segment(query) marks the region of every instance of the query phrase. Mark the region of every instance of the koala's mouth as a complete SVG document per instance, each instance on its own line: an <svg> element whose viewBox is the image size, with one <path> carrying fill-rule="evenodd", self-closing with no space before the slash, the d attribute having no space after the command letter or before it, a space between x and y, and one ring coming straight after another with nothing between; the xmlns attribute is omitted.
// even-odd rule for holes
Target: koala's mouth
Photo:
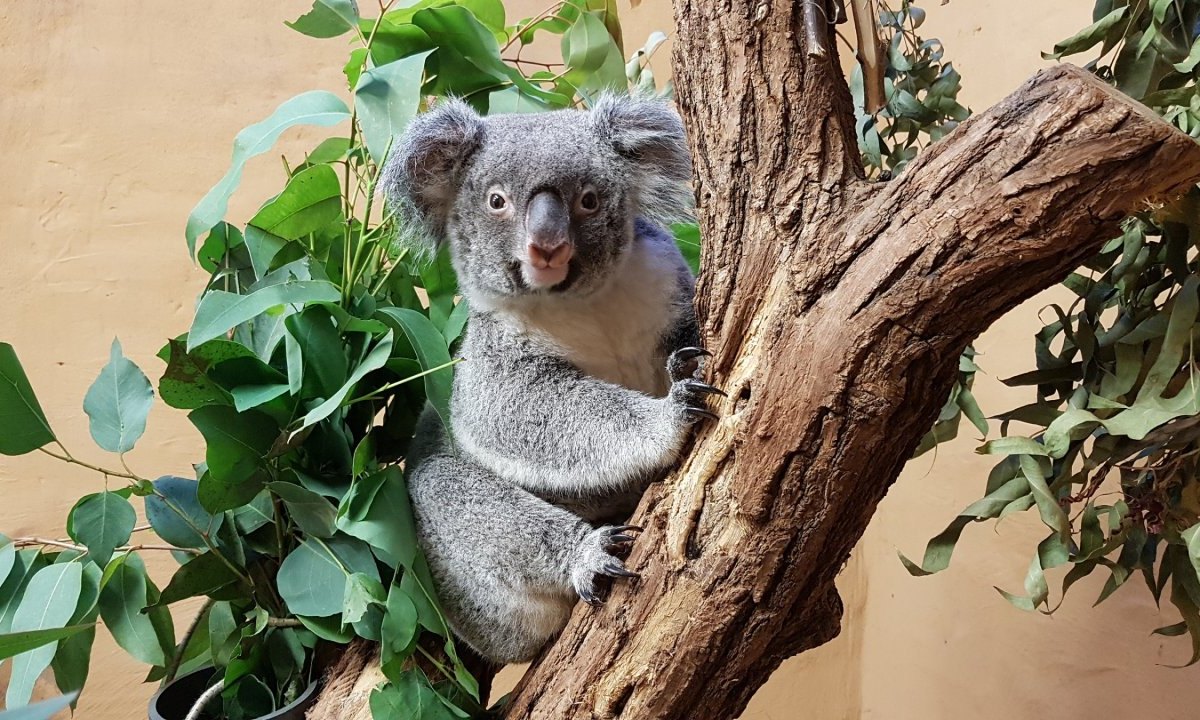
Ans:
<svg viewBox="0 0 1200 720"><path fill-rule="evenodd" d="M557 268L537 268L527 263L514 260L507 265L507 273L515 289L526 292L536 292L540 291L557 293L565 291L574 285L579 276L578 266L576 262L571 262L564 266Z"/></svg>

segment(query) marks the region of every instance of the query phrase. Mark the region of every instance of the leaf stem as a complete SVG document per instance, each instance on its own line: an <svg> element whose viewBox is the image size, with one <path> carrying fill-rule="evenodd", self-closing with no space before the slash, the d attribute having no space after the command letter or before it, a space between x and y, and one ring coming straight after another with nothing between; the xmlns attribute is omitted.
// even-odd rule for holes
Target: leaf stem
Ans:
<svg viewBox="0 0 1200 720"><path fill-rule="evenodd" d="M13 542L16 547L41 546L47 546L88 553L88 547L67 541L33 536L13 538ZM143 550L166 551L176 551L196 555L201 554L200 550L189 548L182 548L169 545L149 544L123 545L114 549L114 552L134 552Z"/></svg>
<svg viewBox="0 0 1200 720"><path fill-rule="evenodd" d="M465 360L462 357L453 359L449 362L413 375L398 381L392 382L380 387L375 390L364 395L353 399L346 404L348 405L372 399L387 391L395 388L414 380L444 369L451 367Z"/></svg>
<svg viewBox="0 0 1200 720"><path fill-rule="evenodd" d="M108 476L119 477L134 480L140 480L143 479L129 472L118 471L98 466L79 460L72 456L62 444L56 440L55 442L63 452L62 456L45 448L37 448L40 452L62 461L87 468Z"/></svg>

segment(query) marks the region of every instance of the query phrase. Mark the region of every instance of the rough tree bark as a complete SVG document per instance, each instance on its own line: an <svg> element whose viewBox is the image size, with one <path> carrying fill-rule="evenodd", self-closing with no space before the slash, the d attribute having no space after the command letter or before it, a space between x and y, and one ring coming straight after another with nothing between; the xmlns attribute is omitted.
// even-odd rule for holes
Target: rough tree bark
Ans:
<svg viewBox="0 0 1200 720"><path fill-rule="evenodd" d="M1008 309L1064 277L1114 232L1123 215L1200 179L1200 145L1081 70L1065 65L1040 73L998 105L968 121L924 154L896 181L866 183L855 147L850 103L821 0L676 0L675 80L695 159L697 204L705 244L696 304L713 357L708 376L729 392L719 423L702 431L684 465L648 493L632 523L646 526L628 563L642 580L617 586L600 611L580 603L565 631L523 678L507 709L507 719L727 720L736 716L781 660L836 637L842 610L833 579L948 394L964 346Z"/></svg>
<svg viewBox="0 0 1200 720"><path fill-rule="evenodd" d="M1123 215L1200 179L1200 146L1140 106L1080 70L1064 65L1040 73L997 106L971 119L917 159L897 181L865 183L853 137L853 115L822 0L676 0L675 81L695 160L698 211L705 243L696 303L712 357L709 378L729 392L718 423L702 430L682 467L647 493L633 522L645 526L628 563L642 579L617 585L600 611L580 603L565 631L525 675L507 707L506 718L526 720L727 720L734 717L783 659L826 642L838 634L842 606L833 582L886 491L934 419L953 381L961 349L1001 314L1064 276L1114 233ZM381 677L368 652L348 653L341 677L343 701L329 717L349 717Z"/></svg>

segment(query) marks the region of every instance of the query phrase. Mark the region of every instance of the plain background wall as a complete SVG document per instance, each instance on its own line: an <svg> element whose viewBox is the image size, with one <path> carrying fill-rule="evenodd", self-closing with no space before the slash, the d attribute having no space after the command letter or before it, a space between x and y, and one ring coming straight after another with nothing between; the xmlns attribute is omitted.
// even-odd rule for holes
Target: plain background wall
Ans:
<svg viewBox="0 0 1200 720"><path fill-rule="evenodd" d="M344 41L307 39L282 26L307 8L306 0L262 4L233 0L170 4L148 0L50 1L0 5L0 134L5 182L0 187L0 340L14 343L58 435L77 457L100 464L117 464L90 443L81 398L104 362L113 336L155 381L163 366L153 355L166 339L186 329L204 276L187 259L182 233L187 212L227 168L233 135L296 93L315 88L343 91ZM1054 617L1023 613L1010 607L991 586L1018 590L1041 527L1033 514L967 529L950 571L931 578L911 579L895 558L898 549L918 558L926 541L981 492L990 461L974 454L975 432L965 426L961 438L911 463L884 503L840 580L848 612L839 639L784 664L741 717L747 720L836 719L938 720L964 718L1193 718L1200 714L1200 681L1196 669L1170 670L1161 665L1187 660L1187 640L1149 637L1150 629L1177 620L1170 608L1159 613L1136 578L1097 610L1090 607L1103 579L1079 584ZM996 101L1045 63L1037 54L1089 22L1090 1L957 0L929 8L925 36L941 38L964 79L963 102L978 110ZM104 486L102 476L36 455L0 459L0 529L10 535L60 536L73 498ZM996 381L1028 367L1038 310L1054 293L1020 307L980 338L977 398L990 414L1024 402L1025 395ZM139 683L145 673L101 631L79 716L91 720L140 718L152 687ZM183 414L157 404L130 464L143 475L187 474L203 446ZM260 200L279 190L278 151L252 162L229 216L244 221ZM632 50L653 30L672 30L666 1L648 0L632 10L621 0L627 47ZM324 134L293 131L280 144L280 152L298 153ZM514 0L510 19L538 13L544 0ZM172 562L163 556L151 567L160 579L168 578ZM669 47L654 62L661 74L668 70Z"/></svg>

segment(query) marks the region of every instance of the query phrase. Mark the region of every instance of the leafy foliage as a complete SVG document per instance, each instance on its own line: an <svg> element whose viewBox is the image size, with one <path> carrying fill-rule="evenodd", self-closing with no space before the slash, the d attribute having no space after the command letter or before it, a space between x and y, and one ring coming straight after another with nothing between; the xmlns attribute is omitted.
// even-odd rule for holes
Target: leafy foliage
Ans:
<svg viewBox="0 0 1200 720"><path fill-rule="evenodd" d="M1009 385L1036 388L1036 401L999 414L1001 436L984 444L978 451L1001 458L989 476L984 497L969 506L928 545L921 565L902 558L912 574L923 575L946 568L965 525L1035 509L1049 532L1035 550L1021 593L999 592L1017 607L1051 613L1048 569L1070 565L1062 580L1062 592L1099 568L1109 575L1097 604L1138 574L1157 603L1165 594L1183 617L1180 623L1155 630L1160 635L1191 635L1193 652L1188 665L1200 660L1200 469L1200 408L1195 343L1200 309L1200 189L1194 189L1170 205L1151 206L1124 221L1122 236L1111 239L1063 284L1075 297L1066 307L1053 303L1045 309L1049 322L1034 335L1035 368L1003 381ZM1200 0L1153 0L1129 3L1118 0L1097 0L1091 24L1044 55L1053 59L1100 49L1086 67L1193 137L1200 137L1200 91L1197 86L1200 51Z"/></svg>
<svg viewBox="0 0 1200 720"><path fill-rule="evenodd" d="M659 92L646 61L666 38L659 32L627 61L612 0L564 0L534 17L509 24L500 0L424 0L401 7L386 1L378 17L364 17L350 0L315 0L311 10L287 25L311 38L351 37L345 94L316 89L285 101L269 116L237 133L229 170L192 210L184 230L188 250L210 275L187 333L167 341L157 355L166 364L157 387L163 403L186 412L206 444L194 477L145 478L125 465L124 455L143 434L155 389L114 341L112 356L83 401L97 446L118 456L119 470L89 465L44 447L57 441L12 347L0 343L0 453L17 455L40 450L122 482L81 498L66 521L68 539L0 538L0 649L13 658L8 708L25 706L37 676L50 667L65 693L82 689L98 620L129 655L152 666L149 680L164 680L209 664L224 678L223 717L254 717L292 702L316 676L316 648L361 637L383 642L383 667L389 681L371 700L380 717L464 717L481 714L478 686L458 657L416 537L401 466L419 413L425 405L446 421L456 345L467 318L447 257L420 259L400 242L396 218L376 200L377 180L392 144L411 119L446 94L460 95L483 112L525 112L587 105L601 90ZM271 149L283 132L301 125L331 128L331 135L301 157L285 158L281 189L246 219L225 218L247 162ZM168 549L181 564L161 591L147 576L141 553ZM176 602L198 595L208 600L189 632L176 643L170 611ZM563 61L527 60L557 35ZM677 227L689 250L699 243L694 225ZM143 503L149 528L135 528L137 503ZM427 657L430 678L411 661L415 653Z"/></svg>

